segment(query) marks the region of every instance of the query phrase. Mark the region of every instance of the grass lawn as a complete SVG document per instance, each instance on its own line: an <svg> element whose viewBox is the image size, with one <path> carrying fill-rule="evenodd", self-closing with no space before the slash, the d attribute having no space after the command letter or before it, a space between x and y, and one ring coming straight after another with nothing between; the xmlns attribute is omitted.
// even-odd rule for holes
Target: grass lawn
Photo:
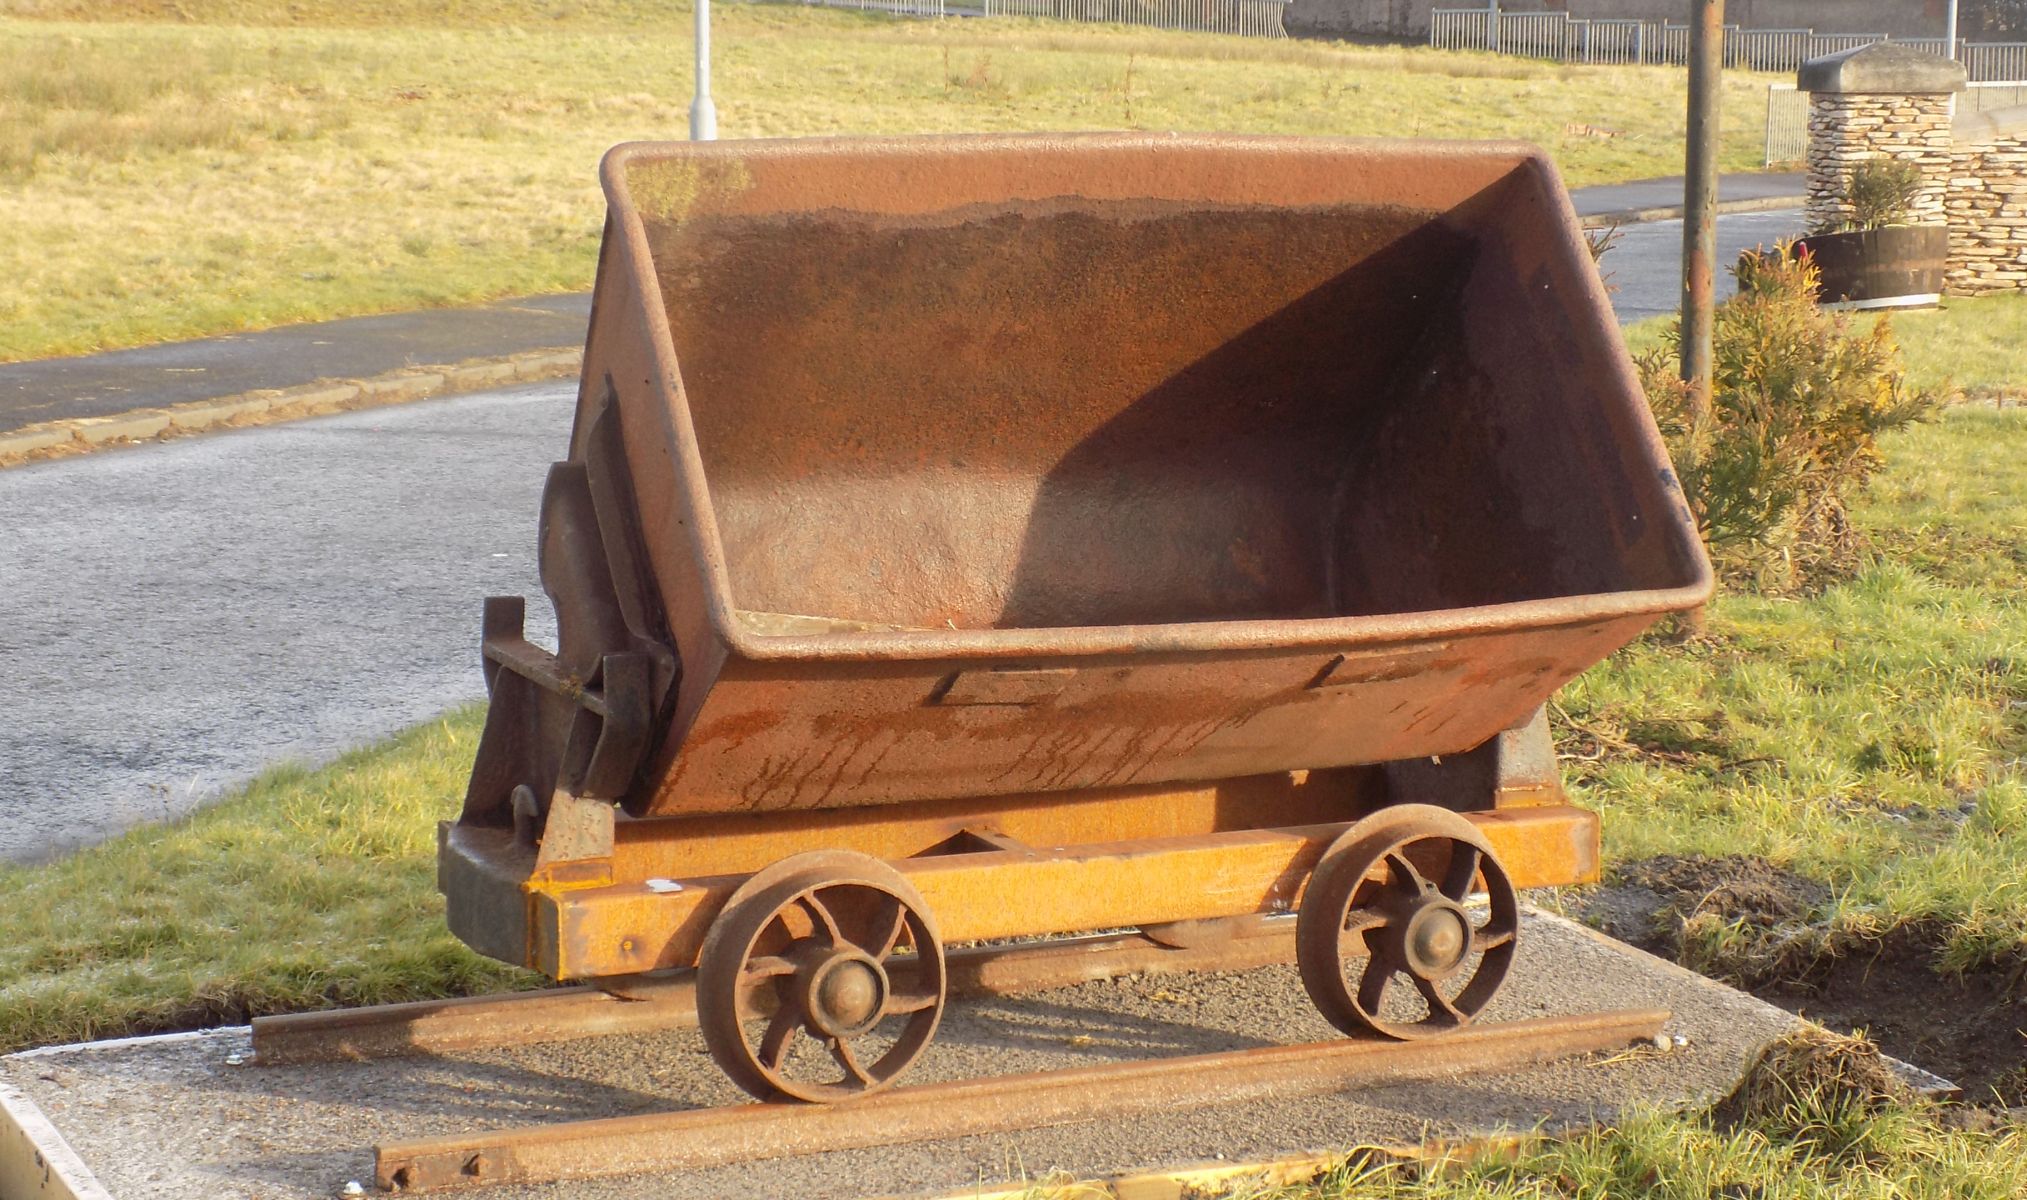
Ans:
<svg viewBox="0 0 2027 1200"><path fill-rule="evenodd" d="M1807 599L1728 594L1715 606L1709 639L1684 647L1651 640L1594 668L1559 694L1567 778L1584 802L1603 811L1610 859L1628 862L1660 854L1757 855L1829 886L1833 898L1814 917L1826 943L1908 921L1932 920L1946 927L1949 962L1957 965L2027 954L2027 449L2027 410L1962 407L1885 441L1889 466L1855 516L1874 543L1874 560L1857 577Z"/></svg>
<svg viewBox="0 0 2027 1200"><path fill-rule="evenodd" d="M1939 309L1901 313L1892 318L1913 383L1923 387L1938 387L1948 382L1972 398L2003 398L2016 402L2027 401L2027 359L2023 359L2021 347L2027 347L2027 293L1973 298L1948 298Z"/></svg>
<svg viewBox="0 0 2027 1200"><path fill-rule="evenodd" d="M436 306L589 286L602 216L594 168L605 148L624 139L685 137L691 87L688 7L637 0L376 0L375 4L309 5L253 0L0 0L0 229L0 361L66 354L358 313ZM1684 77L1679 69L1565 66L1414 48L1356 47L1005 19L923 21L787 6L724 4L716 10L717 91L723 136L1126 128L1530 139L1552 150L1573 186L1678 172ZM1723 167L1756 168L1767 76L1727 74ZM1610 139L1564 131L1584 127L1622 132Z"/></svg>

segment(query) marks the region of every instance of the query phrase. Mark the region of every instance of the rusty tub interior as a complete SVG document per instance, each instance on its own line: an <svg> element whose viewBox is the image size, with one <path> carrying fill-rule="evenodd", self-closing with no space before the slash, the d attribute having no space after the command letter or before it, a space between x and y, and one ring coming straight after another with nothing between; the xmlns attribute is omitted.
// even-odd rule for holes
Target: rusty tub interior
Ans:
<svg viewBox="0 0 2027 1200"><path fill-rule="evenodd" d="M570 454L551 471L541 513L541 577L559 618L554 654L522 639L520 600L488 601L483 645L492 706L462 819L444 830L443 878L457 932L486 952L568 977L690 966L737 879L805 850L846 851L948 878L930 896L947 938L1233 917L1291 905L1340 825L1408 800L1485 818L1522 882L1565 882L1595 870L1595 818L1563 805L1538 711L1555 688L1709 589L1709 572L1561 184L1542 154L1522 146L1191 136L1051 136L622 145L603 164L608 216ZM1008 917L1013 875L965 876L949 863L1051 849L1181 843L1308 828L1265 877L1216 898L1176 860L1141 885L1107 877L1117 903L1067 902ZM649 876L665 881L730 880L646 894Z"/></svg>

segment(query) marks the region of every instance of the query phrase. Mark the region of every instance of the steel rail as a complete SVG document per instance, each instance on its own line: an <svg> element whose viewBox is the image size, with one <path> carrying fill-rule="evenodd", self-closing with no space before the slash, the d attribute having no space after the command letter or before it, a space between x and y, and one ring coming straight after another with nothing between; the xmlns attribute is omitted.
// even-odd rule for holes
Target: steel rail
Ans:
<svg viewBox="0 0 2027 1200"><path fill-rule="evenodd" d="M1617 1048L1658 1035L1668 1012L1632 1010L1466 1027L1439 1038L1408 1042L1346 1040L1131 1062L900 1088L842 1104L761 1103L490 1131L385 1144L376 1148L375 1181L385 1190L414 1193L490 1184L551 1182L712 1167L756 1160L1031 1129L1196 1107L1305 1096L1468 1068L1478 1074L1520 1068L1575 1054Z"/></svg>
<svg viewBox="0 0 2027 1200"><path fill-rule="evenodd" d="M256 1063L263 1066L372 1059L681 1028L696 1025L694 971L685 970L588 986L256 1018L251 1024ZM1145 934L1092 935L1035 943L973 946L950 950L946 966L951 996L1013 995L1128 975L1240 970L1295 961L1293 917L1270 917L1200 925L1201 942L1184 947L1164 944Z"/></svg>

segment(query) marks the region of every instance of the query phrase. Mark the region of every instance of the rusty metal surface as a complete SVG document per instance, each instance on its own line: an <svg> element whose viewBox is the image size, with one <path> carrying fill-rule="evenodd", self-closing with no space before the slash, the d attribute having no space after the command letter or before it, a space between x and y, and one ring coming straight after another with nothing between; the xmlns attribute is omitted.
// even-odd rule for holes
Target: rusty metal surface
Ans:
<svg viewBox="0 0 2027 1200"><path fill-rule="evenodd" d="M558 609L561 649L551 663L522 651L516 621L488 621L494 706L466 805L468 822L505 825L514 787L614 799L636 814L703 814L860 806L1243 776L1466 752L1521 720L1560 684L1710 587L1704 561L1559 180L1542 154L1517 146L1149 134L625 145L602 166L609 210L570 458L553 473L543 512L542 577Z"/></svg>
<svg viewBox="0 0 2027 1200"><path fill-rule="evenodd" d="M1626 1011L1468 1027L1441 1039L1404 1043L1346 1040L1128 1063L897 1089L844 1105L758 1104L514 1129L377 1146L374 1181L388 1191L422 1192L495 1183L553 1181L697 1168L751 1160L1026 1129L1272 1097L1328 1094L1352 1086L1459 1071L1496 1072L1587 1052L1616 1049L1659 1033L1666 1011Z"/></svg>
<svg viewBox="0 0 2027 1200"><path fill-rule="evenodd" d="M732 1081L758 1098L831 1102L869 1095L890 1087L925 1050L941 1019L946 997L945 953L926 905L906 879L877 859L849 852L811 851L791 857L748 878L728 901L703 945L696 980L697 1023L713 1059Z"/></svg>
<svg viewBox="0 0 2027 1200"><path fill-rule="evenodd" d="M695 971L685 970L650 976L602 980L599 986L560 987L521 993L396 1004L255 1018L250 1027L258 1066L396 1057L681 1028L696 1025ZM1294 921L1282 918L1233 921L1221 937L1201 929L1198 944L1178 949L1145 934L1092 935L1025 944L958 947L945 955L949 996L1009 996L1129 975L1241 970L1294 961Z"/></svg>
<svg viewBox="0 0 2027 1200"><path fill-rule="evenodd" d="M1490 1003L1512 966L1520 924L1516 890L1491 846L1469 821L1446 809L1412 804L1387 808L1352 825L1325 852L1306 891L1297 926L1298 965L1306 991L1328 1021L1346 1033L1412 1040L1448 1034L1469 1023ZM1475 892L1488 897L1482 925L1466 903Z"/></svg>

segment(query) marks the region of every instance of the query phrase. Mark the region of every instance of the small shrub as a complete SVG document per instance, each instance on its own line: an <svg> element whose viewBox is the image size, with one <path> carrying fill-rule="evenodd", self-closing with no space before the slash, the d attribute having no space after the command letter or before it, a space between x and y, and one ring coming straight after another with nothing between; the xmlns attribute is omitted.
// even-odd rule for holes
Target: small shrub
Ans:
<svg viewBox="0 0 2027 1200"><path fill-rule="evenodd" d="M1641 377L1693 513L1722 575L1775 591L1850 567L1860 546L1845 510L1882 464L1877 437L1930 415L1941 403L1935 394L1907 387L1897 344L1885 317L1864 330L1816 305L1818 270L1809 257L1783 245L1772 254L1748 253L1733 270L1740 289L1715 312L1712 403L1708 412L1696 412L1679 377L1680 325L1670 328L1660 348L1640 358Z"/></svg>
<svg viewBox="0 0 2027 1200"><path fill-rule="evenodd" d="M1913 161L1881 157L1862 162L1854 169L1845 186L1842 197L1851 210L1847 223L1847 229L1866 231L1906 223L1910 218L1924 184L1923 173Z"/></svg>

